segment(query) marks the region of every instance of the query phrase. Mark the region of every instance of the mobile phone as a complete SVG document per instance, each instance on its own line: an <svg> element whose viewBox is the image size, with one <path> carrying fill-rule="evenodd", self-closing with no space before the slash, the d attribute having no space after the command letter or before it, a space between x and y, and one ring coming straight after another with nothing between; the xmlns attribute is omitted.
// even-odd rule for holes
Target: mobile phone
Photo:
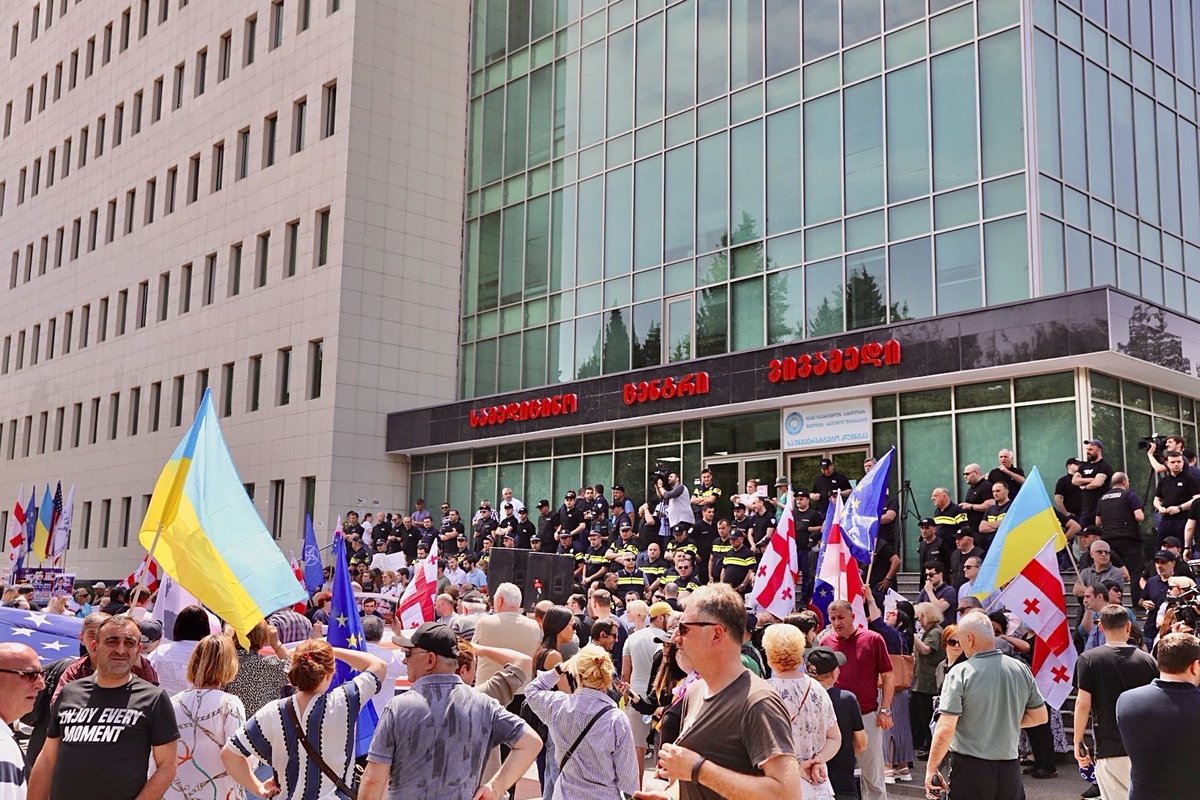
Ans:
<svg viewBox="0 0 1200 800"><path fill-rule="evenodd" d="M926 791L926 796L927 800L940 800L945 797L947 786L946 782L940 772L934 774L934 776L931 781L933 788Z"/></svg>

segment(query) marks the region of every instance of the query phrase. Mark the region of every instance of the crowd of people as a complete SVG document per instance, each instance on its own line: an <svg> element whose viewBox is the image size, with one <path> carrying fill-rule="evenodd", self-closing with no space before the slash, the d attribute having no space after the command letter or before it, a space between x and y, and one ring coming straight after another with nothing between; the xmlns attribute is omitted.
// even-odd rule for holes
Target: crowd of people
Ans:
<svg viewBox="0 0 1200 800"><path fill-rule="evenodd" d="M1187 712L1200 706L1200 641L1193 635L1200 609L1188 563L1200 481L1181 440L1169 440L1160 463L1153 443L1146 451L1159 477L1152 499L1158 550L1144 570L1141 561L1142 500L1103 459L1103 443L1093 438L1055 486L1054 504L1072 544L1059 557L1079 571L1072 589L1081 599L1073 729L1042 698L1030 673L1038 638L973 591L973 580L1025 476L1006 449L993 469L965 465L966 494L956 503L946 487L932 490L933 515L919 520L922 585L915 602L896 598L898 508L888 500L865 584L865 626L845 599L831 603L825 620L809 609L815 552L830 503L851 491L851 482L826 460L811 492L795 486L793 515L802 551L798 611L780 620L745 602L791 485L780 477L774 498L753 482L728 499L733 515L717 518L723 492L705 470L689 491L675 472L656 477L655 501L636 505L619 485L567 491L557 511L542 499L535 516L506 488L496 511L485 498L468 521L445 502L440 525L421 499L407 516L346 514L347 564L356 591L367 653L330 647L322 637L335 624L329 590L315 594L306 614L280 609L241 642L199 606L177 615L171 635L130 607L127 590L96 584L45 610L83 617L81 654L43 666L24 645L0 645L0 714L9 725L22 718L32 731L24 753L0 733L0 797L73 798L84 781L102 797L503 798L535 763L544 798L754 797L885 798L889 784L923 781L931 797L1020 797L1022 772L1038 779L1057 775L1055 752L1070 752L1097 783L1084 797L1178 797L1187 770L1160 767L1169 742L1185 747ZM576 587L565 605L525 597L513 583L488 584L491 550L508 546L572 555ZM410 578L407 567L372 568L375 554L400 555L408 565L427 555L436 541L439 554L435 621L404 631L392 613ZM367 756L355 759L355 727L368 704L378 720ZM27 587L10 587L3 604L30 608ZM328 692L339 659L359 674Z"/></svg>

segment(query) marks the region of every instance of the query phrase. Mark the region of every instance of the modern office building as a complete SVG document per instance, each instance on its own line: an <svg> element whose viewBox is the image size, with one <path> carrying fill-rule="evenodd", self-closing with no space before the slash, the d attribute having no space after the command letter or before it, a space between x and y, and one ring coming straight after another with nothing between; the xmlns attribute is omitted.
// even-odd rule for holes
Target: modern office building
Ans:
<svg viewBox="0 0 1200 800"><path fill-rule="evenodd" d="M391 404L386 450L409 457L410 494L467 508L509 485L527 504L588 483L621 483L640 501L655 462L673 462L689 480L708 465L727 492L751 477L770 484L781 474L808 485L823 455L857 478L865 455L898 446L897 481L911 481L908 511L928 513L934 486L962 495L961 467L974 460L991 469L1001 447L1012 447L1025 470L1037 465L1049 489L1086 436L1104 439L1107 459L1143 490L1149 471L1135 440L1155 430L1195 437L1200 383L1200 186L1197 122L1200 22L1188 0L618 0L474 0L472 26L456 402L415 409L402 400Z"/></svg>
<svg viewBox="0 0 1200 800"><path fill-rule="evenodd" d="M88 577L123 577L144 554L136 535L156 478L183 434L205 389L210 389L242 478L283 551L299 550L306 510L325 532L344 508L393 509L406 500L407 471L384 447L384 412L455 397L459 300L458 295L468 101L469 9L454 4L360 0L12 0L0 6L0 110L0 490L4 521L17 493L57 481L76 486L74 534L65 567Z"/></svg>

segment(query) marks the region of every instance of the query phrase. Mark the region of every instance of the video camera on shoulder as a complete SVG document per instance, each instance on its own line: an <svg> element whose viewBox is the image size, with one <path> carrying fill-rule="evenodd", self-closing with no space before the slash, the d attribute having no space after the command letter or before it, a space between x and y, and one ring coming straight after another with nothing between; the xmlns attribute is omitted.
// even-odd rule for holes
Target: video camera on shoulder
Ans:
<svg viewBox="0 0 1200 800"><path fill-rule="evenodd" d="M1148 450L1152 443L1157 452L1164 452L1167 448L1167 437L1156 432L1148 436L1141 437L1137 444L1138 449L1143 450Z"/></svg>
<svg viewBox="0 0 1200 800"><path fill-rule="evenodd" d="M1168 611L1174 610L1175 622L1183 622L1194 631L1200 630L1200 589L1192 588L1186 590L1177 596L1167 598L1165 604Z"/></svg>

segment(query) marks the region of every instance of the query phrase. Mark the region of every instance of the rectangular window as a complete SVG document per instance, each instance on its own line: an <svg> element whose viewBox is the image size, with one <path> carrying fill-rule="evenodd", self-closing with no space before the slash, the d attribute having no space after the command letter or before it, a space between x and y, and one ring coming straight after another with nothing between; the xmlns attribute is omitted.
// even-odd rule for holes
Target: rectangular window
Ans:
<svg viewBox="0 0 1200 800"><path fill-rule="evenodd" d="M156 195L157 183L156 179L147 179L144 202L144 225L153 224L155 217Z"/></svg>
<svg viewBox="0 0 1200 800"><path fill-rule="evenodd" d="M171 167L167 172L167 178L165 195L164 200L164 215L168 215L174 212L175 206L175 197L176 193L178 172L177 167Z"/></svg>
<svg viewBox="0 0 1200 800"><path fill-rule="evenodd" d="M181 315L190 312L192 287L193 268L191 262L181 266L180 294L179 303Z"/></svg>
<svg viewBox="0 0 1200 800"><path fill-rule="evenodd" d="M296 273L299 224L299 219L286 224L285 229L284 256L285 262L284 277L293 277Z"/></svg>
<svg viewBox="0 0 1200 800"><path fill-rule="evenodd" d="M256 259L257 263L255 287L260 288L266 285L268 276L269 258L270 231L258 235L257 244Z"/></svg>
<svg viewBox="0 0 1200 800"><path fill-rule="evenodd" d="M56 101L61 98L62 90L63 63L59 62L55 67L53 90L53 100Z"/></svg>
<svg viewBox="0 0 1200 800"><path fill-rule="evenodd" d="M109 201L107 205L106 228L106 234L105 243L110 243L115 239L117 208L117 202L115 198Z"/></svg>
<svg viewBox="0 0 1200 800"><path fill-rule="evenodd" d="M54 359L57 334L57 318L50 318L47 323L47 329L46 360L50 360Z"/></svg>
<svg viewBox="0 0 1200 800"><path fill-rule="evenodd" d="M124 233L127 235L133 232L134 226L134 216L136 201L136 189L131 189L126 192L125 215L125 228Z"/></svg>
<svg viewBox="0 0 1200 800"><path fill-rule="evenodd" d="M29 457L31 450L32 439L33 417L31 415L24 417L23 428L23 436L22 457Z"/></svg>
<svg viewBox="0 0 1200 800"><path fill-rule="evenodd" d="M247 386L247 411L252 412L257 411L260 406L260 397L262 366L262 355L256 355L249 358L249 372Z"/></svg>
<svg viewBox="0 0 1200 800"><path fill-rule="evenodd" d="M54 186L57 163L57 152L56 148L51 148L47 157L47 188Z"/></svg>
<svg viewBox="0 0 1200 800"><path fill-rule="evenodd" d="M273 50L281 46L283 38L283 15L284 9L283 0L274 0L271 5L269 50Z"/></svg>
<svg viewBox="0 0 1200 800"><path fill-rule="evenodd" d="M45 111L47 101L48 83L48 74L43 74L40 79L39 84L38 107L38 113Z"/></svg>
<svg viewBox="0 0 1200 800"><path fill-rule="evenodd" d="M177 427L181 425L183 420L183 409L185 382L185 377L181 375L173 377L172 416L172 426Z"/></svg>
<svg viewBox="0 0 1200 800"><path fill-rule="evenodd" d="M97 339L98 342L104 342L107 337L107 331L109 304L108 298L102 298L100 302L98 318Z"/></svg>
<svg viewBox="0 0 1200 800"><path fill-rule="evenodd" d="M322 130L321 137L326 138L333 135L335 131L337 91L337 85L335 81L323 87L322 98Z"/></svg>
<svg viewBox="0 0 1200 800"><path fill-rule="evenodd" d="M75 50L70 53L68 76L68 90L72 90L76 87L78 76L79 54L79 50Z"/></svg>
<svg viewBox="0 0 1200 800"><path fill-rule="evenodd" d="M140 90L134 93L133 98L131 120L131 136L139 133L141 129L144 100L144 92Z"/></svg>
<svg viewBox="0 0 1200 800"><path fill-rule="evenodd" d="M306 476L301 479L302 487L302 508L299 522L299 526L302 530L305 523L305 518L312 518L315 513L316 481L316 476Z"/></svg>
<svg viewBox="0 0 1200 800"><path fill-rule="evenodd" d="M10 52L10 60L15 58L18 52L19 46L19 22L13 24L11 37Z"/></svg>
<svg viewBox="0 0 1200 800"><path fill-rule="evenodd" d="M230 253L227 293L229 297L237 296L240 292L241 271L243 250L243 246L240 242L231 246Z"/></svg>
<svg viewBox="0 0 1200 800"><path fill-rule="evenodd" d="M2 357L0 357L0 375L8 374L11 354L11 336L5 336Z"/></svg>
<svg viewBox="0 0 1200 800"><path fill-rule="evenodd" d="M12 419L9 424L8 451L7 456L8 460L12 460L15 454L15 450L17 427L17 419Z"/></svg>
<svg viewBox="0 0 1200 800"><path fill-rule="evenodd" d="M243 483L243 487L251 501L253 501L255 497L255 486L254 482Z"/></svg>
<svg viewBox="0 0 1200 800"><path fill-rule="evenodd" d="M162 115L164 90L164 79L161 75L153 82L151 120L152 124L160 120Z"/></svg>
<svg viewBox="0 0 1200 800"><path fill-rule="evenodd" d="M232 413L234 370L235 365L232 363L223 364L222 371L221 398L220 413L222 417L229 417Z"/></svg>
<svg viewBox="0 0 1200 800"><path fill-rule="evenodd" d="M213 146L211 192L219 192L223 187L224 157L225 153L225 145L223 141L218 143Z"/></svg>
<svg viewBox="0 0 1200 800"><path fill-rule="evenodd" d="M116 440L118 433L118 428L121 396L119 392L110 394L108 437L109 441Z"/></svg>
<svg viewBox="0 0 1200 800"><path fill-rule="evenodd" d="M158 299L157 322L163 322L168 318L169 306L170 282L171 276L170 272L160 274L158 289Z"/></svg>
<svg viewBox="0 0 1200 800"><path fill-rule="evenodd" d="M36 365L39 360L40 352L41 326L38 324L33 326L31 335L30 346L30 366Z"/></svg>
<svg viewBox="0 0 1200 800"><path fill-rule="evenodd" d="M94 71L95 49L95 37L93 36L87 40L85 48L85 54L84 75L85 79L91 76Z"/></svg>
<svg viewBox="0 0 1200 800"><path fill-rule="evenodd" d="M39 192L41 169L41 158L36 158L33 163L31 179L31 187L30 196L33 197L37 196Z"/></svg>
<svg viewBox="0 0 1200 800"><path fill-rule="evenodd" d="M79 345L80 349L88 347L90 321L90 305L85 304L81 308L81 319Z"/></svg>
<svg viewBox="0 0 1200 800"><path fill-rule="evenodd" d="M135 319L135 326L137 330L145 327L148 321L149 287L149 281L141 281L138 286L137 305Z"/></svg>
<svg viewBox="0 0 1200 800"><path fill-rule="evenodd" d="M104 27L102 34L101 61L101 66L108 64L111 59L113 38L113 26L111 22Z"/></svg>
<svg viewBox="0 0 1200 800"><path fill-rule="evenodd" d="M200 174L200 167L201 157L198 153L189 158L189 167L187 193L187 198L186 203L191 204L198 200Z"/></svg>
<svg viewBox="0 0 1200 800"><path fill-rule="evenodd" d="M159 0L159 9L158 24L162 24L167 21L169 13L169 0ZM181 7L187 3L180 3Z"/></svg>
<svg viewBox="0 0 1200 800"><path fill-rule="evenodd" d="M300 152L304 149L304 131L307 105L306 98L302 98L294 103L293 108L292 131L292 144L291 151L293 155Z"/></svg>
<svg viewBox="0 0 1200 800"><path fill-rule="evenodd" d="M271 524L271 532L274 539L282 539L283 512L284 510L284 494L285 482L282 480L272 480L270 484Z"/></svg>
<svg viewBox="0 0 1200 800"><path fill-rule="evenodd" d="M89 213L88 246L86 251L91 252L95 250L97 245L98 229L98 217L99 213L98 209L94 208Z"/></svg>
<svg viewBox="0 0 1200 800"><path fill-rule="evenodd" d="M48 236L44 236L40 238L39 255L39 264L38 275L44 275L47 268L48 259L49 241Z"/></svg>
<svg viewBox="0 0 1200 800"><path fill-rule="evenodd" d="M207 306L212 304L215 299L216 271L216 266L217 258L215 252L206 256L205 261L204 283L203 287L204 297L203 305Z"/></svg>
<svg viewBox="0 0 1200 800"><path fill-rule="evenodd" d="M124 52L128 47L130 42L131 24L131 9L127 8L122 12L120 21L119 42L119 48L120 52Z"/></svg>
<svg viewBox="0 0 1200 800"><path fill-rule="evenodd" d="M49 423L48 411L44 411L39 414L37 441L37 454L41 455L45 454Z"/></svg>
<svg viewBox="0 0 1200 800"><path fill-rule="evenodd" d="M36 41L39 35L40 15L40 4L34 6L32 16L31 41Z"/></svg>
<svg viewBox="0 0 1200 800"><path fill-rule="evenodd" d="M71 448L78 448L81 442L82 428L83 404L81 402L73 404L72 419Z"/></svg>
<svg viewBox="0 0 1200 800"><path fill-rule="evenodd" d="M55 416L53 440L53 450L57 452L61 451L63 446L63 439L65 423L65 407L58 407L55 412Z"/></svg>
<svg viewBox="0 0 1200 800"><path fill-rule="evenodd" d="M128 308L128 290L123 289L118 292L116 319L116 336L124 335L126 328L126 321Z"/></svg>
<svg viewBox="0 0 1200 800"><path fill-rule="evenodd" d="M290 404L290 391L291 347L277 350L276 402L276 406L284 406Z"/></svg>
<svg viewBox="0 0 1200 800"><path fill-rule="evenodd" d="M121 535L120 539L122 547L129 547L130 521L132 511L131 505L132 503L132 497L124 497L121 499L120 518L120 523Z"/></svg>
<svg viewBox="0 0 1200 800"><path fill-rule="evenodd" d="M298 32L303 32L309 28L311 20L311 0L298 0Z"/></svg>
<svg viewBox="0 0 1200 800"><path fill-rule="evenodd" d="M232 31L228 31L221 35L219 43L218 70L217 79L218 83L227 79L230 75L231 63L232 41Z"/></svg>
<svg viewBox="0 0 1200 800"><path fill-rule="evenodd" d="M25 198L25 194L27 178L27 169L23 167L19 170L18 181L18 190L17 205L23 204Z"/></svg>
<svg viewBox="0 0 1200 800"><path fill-rule="evenodd" d="M308 399L318 399L321 395L321 387L323 375L323 339L318 339L309 342L308 363Z"/></svg>
<svg viewBox="0 0 1200 800"><path fill-rule="evenodd" d="M196 59L196 73L194 78L195 82L194 92L195 96L203 95L206 89L207 59L207 48L203 48L197 52Z"/></svg>
<svg viewBox="0 0 1200 800"><path fill-rule="evenodd" d="M95 149L95 157L100 158L104 152L105 142L106 124L107 120L105 115L101 115L97 120L96 126Z"/></svg>
<svg viewBox="0 0 1200 800"><path fill-rule="evenodd" d="M25 110L24 121L27 123L31 121L34 108L34 85L30 84L27 88L26 93Z"/></svg>
<svg viewBox="0 0 1200 800"><path fill-rule="evenodd" d="M159 431L160 420L162 389L162 382L153 382L150 387L149 426L150 433Z"/></svg>
<svg viewBox="0 0 1200 800"><path fill-rule="evenodd" d="M92 505L91 501L85 501L83 505L82 548L87 549L90 544L90 531L92 512Z"/></svg>
<svg viewBox="0 0 1200 800"><path fill-rule="evenodd" d="M100 537L100 544L101 548L107 548L109 545L109 533L111 518L111 499L105 499L101 501Z"/></svg>
<svg viewBox="0 0 1200 800"><path fill-rule="evenodd" d="M150 12L150 0L141 0L140 5L139 25L138 38L140 39L146 36L148 32L148 28Z"/></svg>
<svg viewBox="0 0 1200 800"><path fill-rule="evenodd" d="M71 138L67 137L64 141L63 147L62 178L68 177L70 173L72 158L72 149L73 143Z"/></svg>
<svg viewBox="0 0 1200 800"><path fill-rule="evenodd" d="M182 107L185 76L185 63L180 63L174 68L173 97L173 110L177 110Z"/></svg>
<svg viewBox="0 0 1200 800"><path fill-rule="evenodd" d="M195 399L195 408L198 409L203 399L204 394L209 388L209 370L203 369L197 371L197 375Z"/></svg>
<svg viewBox="0 0 1200 800"><path fill-rule="evenodd" d="M264 168L274 165L276 158L276 147L278 116L274 113L264 118L263 151L263 166Z"/></svg>
<svg viewBox="0 0 1200 800"><path fill-rule="evenodd" d="M63 345L63 355L71 353L73 333L74 312L70 310L64 314L63 337L62 336Z"/></svg>
<svg viewBox="0 0 1200 800"><path fill-rule="evenodd" d="M60 268L63 263L65 240L65 227L59 227L56 232L55 237L54 264L54 268Z"/></svg>
<svg viewBox="0 0 1200 800"><path fill-rule="evenodd" d="M138 433L140 413L140 403L141 391L140 387L135 387L130 390L130 397L128 417L127 436L136 436Z"/></svg>
<svg viewBox="0 0 1200 800"><path fill-rule="evenodd" d="M245 20L244 28L243 51L243 66L248 66L254 63L255 53L255 46L257 19L257 15L252 15Z"/></svg>
<svg viewBox="0 0 1200 800"><path fill-rule="evenodd" d="M11 134L11 128L13 109L13 102L9 101L6 105L4 119L3 135L6 139Z"/></svg>
<svg viewBox="0 0 1200 800"><path fill-rule="evenodd" d="M248 127L239 131L237 141L235 157L236 158L235 181L246 178L248 174L250 135L250 128Z"/></svg>
<svg viewBox="0 0 1200 800"><path fill-rule="evenodd" d="M96 444L98 440L99 422L101 399L99 396L91 399L91 409L88 444Z"/></svg>
<svg viewBox="0 0 1200 800"><path fill-rule="evenodd" d="M6 187L6 182L0 180L0 216L3 216L4 206L5 193Z"/></svg>

